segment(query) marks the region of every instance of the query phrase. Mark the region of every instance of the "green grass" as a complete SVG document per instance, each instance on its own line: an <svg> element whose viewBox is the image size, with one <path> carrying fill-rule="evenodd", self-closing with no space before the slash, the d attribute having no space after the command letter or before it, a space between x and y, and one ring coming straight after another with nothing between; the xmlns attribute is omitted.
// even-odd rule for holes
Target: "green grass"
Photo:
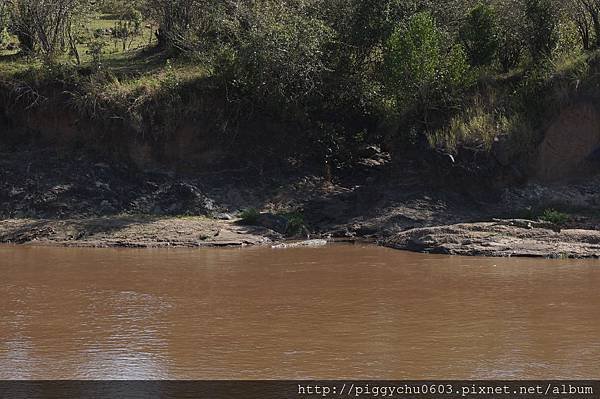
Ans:
<svg viewBox="0 0 600 399"><path fill-rule="evenodd" d="M506 130L506 126L508 122L505 117L498 117L481 106L478 106L468 109L463 113L451 119L448 126L428 135L429 142L433 148L442 148L454 153L459 146L466 145L473 147L479 147L490 150L496 136L502 134Z"/></svg>
<svg viewBox="0 0 600 399"><path fill-rule="evenodd" d="M89 50L88 43L93 40L97 40L102 41L105 45L102 52L102 57L109 63L111 58L117 58L127 53L145 48L152 45L155 41L152 29L147 27L148 23L142 22L139 33L132 36L127 40L125 52L123 49L123 41L113 36L109 31L116 27L119 21L117 16L109 14L93 14L89 20L80 35L83 38L77 47L83 64L91 63L92 57Z"/></svg>
<svg viewBox="0 0 600 399"><path fill-rule="evenodd" d="M102 53L102 58L109 64L114 61L116 63L129 59L131 54L156 44L156 40L154 36L153 29L145 20L141 25L139 33L131 36L126 45L126 50L123 52L123 45L120 39L113 37L109 30L114 29L119 21L118 16L110 14L92 14L83 26L79 30L77 34L77 49L79 53L82 64L86 67L92 60L88 45L93 40L100 40L105 43ZM19 50L10 50L0 49L0 71L4 74L6 68L10 69L23 68L29 63L22 61L23 66L10 65L6 57L15 57L13 63L19 64L18 57ZM68 54L63 54L57 61L63 63L75 63L75 57ZM16 37L11 37L11 42L18 42ZM10 71L6 74L10 75Z"/></svg>
<svg viewBox="0 0 600 399"><path fill-rule="evenodd" d="M0 52L0 79L9 80L13 79L26 74L29 71L41 69L42 63L39 59L27 57L23 57L16 53L4 52Z"/></svg>

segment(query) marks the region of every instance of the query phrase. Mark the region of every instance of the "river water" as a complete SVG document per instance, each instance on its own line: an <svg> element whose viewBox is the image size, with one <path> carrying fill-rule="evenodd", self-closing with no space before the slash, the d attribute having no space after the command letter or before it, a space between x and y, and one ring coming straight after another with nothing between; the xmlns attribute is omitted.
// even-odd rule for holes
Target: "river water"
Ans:
<svg viewBox="0 0 600 399"><path fill-rule="evenodd" d="M424 379L600 378L600 261L461 258L417 254L359 245L308 249L156 250L123 250L16 247L0 247L0 379L325 379L350 378Z"/></svg>

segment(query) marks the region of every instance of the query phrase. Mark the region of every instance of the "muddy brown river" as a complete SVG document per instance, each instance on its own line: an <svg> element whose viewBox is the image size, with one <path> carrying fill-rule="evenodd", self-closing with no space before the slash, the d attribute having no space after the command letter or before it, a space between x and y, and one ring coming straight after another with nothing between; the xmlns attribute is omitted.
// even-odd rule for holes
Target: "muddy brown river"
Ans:
<svg viewBox="0 0 600 399"><path fill-rule="evenodd" d="M14 247L0 247L0 379L335 379L436 379L600 378L600 261L460 258L415 254L368 246L333 246L313 249L151 250L123 250Z"/></svg>

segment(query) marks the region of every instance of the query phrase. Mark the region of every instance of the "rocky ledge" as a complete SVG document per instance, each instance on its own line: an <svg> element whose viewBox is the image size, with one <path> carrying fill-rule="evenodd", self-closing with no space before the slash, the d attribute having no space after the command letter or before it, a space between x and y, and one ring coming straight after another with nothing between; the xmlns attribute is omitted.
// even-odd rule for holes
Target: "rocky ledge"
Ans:
<svg viewBox="0 0 600 399"><path fill-rule="evenodd" d="M230 221L215 220L204 217L166 217L144 216L113 216L107 217L67 219L60 220L18 219L0 220L0 242L12 244L45 245L80 247L119 247L142 248L180 247L223 247L261 245L268 245L281 239L281 235L262 227L241 226Z"/></svg>
<svg viewBox="0 0 600 399"><path fill-rule="evenodd" d="M475 256L513 257L575 258L600 258L600 231L592 230L570 229L561 230L553 224L524 220L496 220L491 222L467 223L443 226L413 229L396 234L381 241L383 245L397 249L440 254Z"/></svg>

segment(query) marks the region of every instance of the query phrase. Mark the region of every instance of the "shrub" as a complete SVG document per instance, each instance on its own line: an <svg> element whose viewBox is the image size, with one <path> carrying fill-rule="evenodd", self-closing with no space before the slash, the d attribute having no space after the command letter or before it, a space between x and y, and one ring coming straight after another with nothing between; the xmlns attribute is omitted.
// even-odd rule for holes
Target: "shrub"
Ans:
<svg viewBox="0 0 600 399"><path fill-rule="evenodd" d="M391 91L400 107L427 108L439 108L439 104L444 104L454 96L455 89L465 89L471 82L469 74L469 66L464 49L461 45L455 44L446 52L442 45L442 37L432 16L427 13L420 13L413 16L406 27L400 27L393 33L387 43L385 51L385 64L387 89Z"/></svg>
<svg viewBox="0 0 600 399"><path fill-rule="evenodd" d="M558 33L559 15L552 0L525 0L525 23L524 27L525 39L529 48L532 57L534 61L538 61L543 58L549 58L556 47L559 38Z"/></svg>
<svg viewBox="0 0 600 399"><path fill-rule="evenodd" d="M140 11L133 7L129 6L125 10L122 16L122 20L130 22L129 28L132 29L135 34L139 33L143 20L143 16Z"/></svg>
<svg viewBox="0 0 600 399"><path fill-rule="evenodd" d="M413 16L406 27L400 27L393 32L387 43L385 53L385 60L388 88L393 91L398 102L405 105L424 97L429 97L430 93L438 75L442 58L440 33L437 28L433 17L428 13L420 13Z"/></svg>
<svg viewBox="0 0 600 399"><path fill-rule="evenodd" d="M558 225L563 225L569 220L569 216L567 214L551 209L545 209L539 218L541 220Z"/></svg>
<svg viewBox="0 0 600 399"><path fill-rule="evenodd" d="M472 9L468 15L460 30L460 37L468 53L471 64L475 66L484 65L491 65L495 58L498 47L498 39L496 23L494 12L490 6L480 3Z"/></svg>
<svg viewBox="0 0 600 399"><path fill-rule="evenodd" d="M441 66L442 68L440 72L441 79L444 89L451 92L468 88L474 81L474 77L470 72L470 66L467 60L467 56L463 48L460 44L455 44L450 50Z"/></svg>
<svg viewBox="0 0 600 399"><path fill-rule="evenodd" d="M91 65L94 70L98 70L101 66L102 56L104 47L106 46L106 42L100 38L91 40L87 45L88 52L91 56Z"/></svg>
<svg viewBox="0 0 600 399"><path fill-rule="evenodd" d="M3 48L9 38L8 33L9 19L9 15L8 2L4 1L0 1L0 49Z"/></svg>
<svg viewBox="0 0 600 399"><path fill-rule="evenodd" d="M260 212L253 208L249 208L244 210L240 213L240 221L242 224L251 225L256 224L260 215Z"/></svg>
<svg viewBox="0 0 600 399"><path fill-rule="evenodd" d="M240 40L233 66L233 81L238 89L270 108L283 109L289 104L304 105L311 98L319 95L326 67L324 60L325 46L332 38L333 32L322 20L308 14L309 10L302 7L295 8L287 5L268 4L254 10L253 24Z"/></svg>
<svg viewBox="0 0 600 399"><path fill-rule="evenodd" d="M296 236L300 235L307 230L306 225L303 214L298 212L293 212L289 213L282 214L288 221L288 227L286 233L289 236Z"/></svg>

